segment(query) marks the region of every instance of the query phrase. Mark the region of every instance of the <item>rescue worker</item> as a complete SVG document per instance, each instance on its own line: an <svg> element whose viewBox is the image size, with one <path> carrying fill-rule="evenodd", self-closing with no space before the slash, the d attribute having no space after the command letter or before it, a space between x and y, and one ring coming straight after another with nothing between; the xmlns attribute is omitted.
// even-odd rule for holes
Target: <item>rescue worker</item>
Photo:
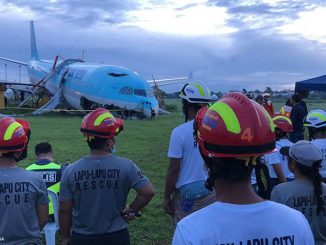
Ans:
<svg viewBox="0 0 326 245"><path fill-rule="evenodd" d="M54 191L57 195L59 194L60 184L61 177L63 169L60 164L54 163L54 155L52 150L52 146L47 142L43 142L35 145L35 154L36 162L27 167L26 170L35 171L41 173L44 181L45 181L48 190ZM52 201L50 201L49 206L49 220L54 222L54 217Z"/></svg>
<svg viewBox="0 0 326 245"><path fill-rule="evenodd" d="M258 94L255 99L255 101L259 104L263 106L264 102L264 99L262 95L260 94Z"/></svg>
<svg viewBox="0 0 326 245"><path fill-rule="evenodd" d="M312 143L313 144L318 148L321 153L323 160L321 164L321 168L319 171L322 177L324 182L326 183L326 112L322 110L318 109L317 110L313 110L309 112L305 120L304 125L304 126L308 128L309 136Z"/></svg>
<svg viewBox="0 0 326 245"><path fill-rule="evenodd" d="M86 115L82 122L80 130L82 134L86 137L88 145L90 149L90 155L82 158L76 162L68 166L63 173L61 181L60 190L59 218L63 244L93 245L100 244L113 244L120 245L130 244L129 233L127 227L127 222L134 219L137 212L145 206L152 198L154 194L153 188L149 180L144 176L142 172L131 160L114 155L112 152L115 146L115 137L123 128L123 119L115 118L107 109L99 108ZM126 207L128 193L131 188L136 190L136 196L132 202Z"/></svg>
<svg viewBox="0 0 326 245"><path fill-rule="evenodd" d="M263 96L263 106L267 112L268 112L270 116L273 116L274 114L274 108L271 100L269 100L270 96L270 94L268 93L264 93Z"/></svg>
<svg viewBox="0 0 326 245"><path fill-rule="evenodd" d="M280 149L285 146L290 146L294 144L288 140L288 134L293 131L292 121L287 117L282 115L275 115L272 119L275 126L276 146L277 151L275 151L272 153L264 155L263 157L265 161L269 167L269 171L271 180L271 188L281 183L293 180L294 177L291 171L288 169L287 158L280 153Z"/></svg>
<svg viewBox="0 0 326 245"><path fill-rule="evenodd" d="M280 108L280 114L281 114L290 118L292 107L292 103L291 99L287 99L287 100L285 104L285 105Z"/></svg>
<svg viewBox="0 0 326 245"><path fill-rule="evenodd" d="M26 147L22 153L19 160L23 160L27 157L28 145L31 135L31 131L29 122L23 119L19 118L15 119L17 122L21 124L24 130L27 137L27 143Z"/></svg>
<svg viewBox="0 0 326 245"><path fill-rule="evenodd" d="M310 225L314 236L315 242L310 244L321 245L326 244L326 204L324 203L326 199L326 184L322 182L322 178L319 172L322 160L322 155L317 147L311 142L302 140L304 141L299 141L290 147L281 148L281 152L289 158L288 164L290 169L294 174L295 180L291 182L278 185L272 190L271 200L277 202L284 204L303 213Z"/></svg>
<svg viewBox="0 0 326 245"><path fill-rule="evenodd" d="M217 201L210 205L186 217L179 222L175 231L172 244L174 245L185 244L260 244L283 244L312 245L314 241L308 222L300 212L282 205L262 199L253 190L250 180L251 173L255 163L255 159L259 156L273 151L275 147L274 125L271 119L267 114L263 107L252 101L242 94L234 92L226 95L218 102L211 106L206 112L198 127L197 138L201 153L208 169L209 176L206 182L206 187L211 190L215 190Z"/></svg>
<svg viewBox="0 0 326 245"><path fill-rule="evenodd" d="M187 215L215 201L215 197L213 193L207 190L204 185L207 175L207 171L204 167L204 162L200 155L198 148L194 144L194 119L198 110L206 106L211 102L210 91L204 84L195 82L186 84L181 91L182 104L183 112L185 116L185 123L175 128L172 132L168 152L168 156L170 160L167 172L163 200L163 207L166 213L171 214L173 225L176 225L178 221Z"/></svg>
<svg viewBox="0 0 326 245"><path fill-rule="evenodd" d="M0 243L9 245L14 244L42 244L40 233L48 219L48 203L49 201L46 186L40 174L17 167L17 162L21 159L21 155L27 146L28 140L22 125L10 117L0 118Z"/></svg>
<svg viewBox="0 0 326 245"><path fill-rule="evenodd" d="M295 143L300 140L303 140L304 138L304 130L303 123L304 119L306 116L307 115L304 108L300 103L301 100L299 96L297 95L293 95L292 98L292 102L293 106L291 112L290 118L292 122L293 126L293 132L290 133L289 140L294 143Z"/></svg>

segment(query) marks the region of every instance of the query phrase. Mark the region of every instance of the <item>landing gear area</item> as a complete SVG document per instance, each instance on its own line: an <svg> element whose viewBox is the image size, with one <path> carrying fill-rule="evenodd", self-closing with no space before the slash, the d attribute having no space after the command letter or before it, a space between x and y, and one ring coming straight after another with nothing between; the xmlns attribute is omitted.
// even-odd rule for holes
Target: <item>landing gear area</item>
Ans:
<svg viewBox="0 0 326 245"><path fill-rule="evenodd" d="M112 104L104 104L106 105L99 104L84 97L81 97L80 100L80 104L84 111L85 110L93 110L99 108L104 108L110 110L111 113L115 116L119 117L123 119L143 119L147 118L142 111L128 110L124 108L121 108ZM153 113L152 111L151 116L155 115L154 111Z"/></svg>

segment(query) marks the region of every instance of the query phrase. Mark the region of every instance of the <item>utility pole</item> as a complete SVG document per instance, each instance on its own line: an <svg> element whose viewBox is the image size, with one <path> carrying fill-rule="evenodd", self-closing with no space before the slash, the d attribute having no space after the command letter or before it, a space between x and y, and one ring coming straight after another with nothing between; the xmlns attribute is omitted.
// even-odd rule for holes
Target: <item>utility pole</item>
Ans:
<svg viewBox="0 0 326 245"><path fill-rule="evenodd" d="M21 65L19 65L19 82L21 82Z"/></svg>
<svg viewBox="0 0 326 245"><path fill-rule="evenodd" d="M7 83L7 64L6 63L4 64L5 68L5 80Z"/></svg>

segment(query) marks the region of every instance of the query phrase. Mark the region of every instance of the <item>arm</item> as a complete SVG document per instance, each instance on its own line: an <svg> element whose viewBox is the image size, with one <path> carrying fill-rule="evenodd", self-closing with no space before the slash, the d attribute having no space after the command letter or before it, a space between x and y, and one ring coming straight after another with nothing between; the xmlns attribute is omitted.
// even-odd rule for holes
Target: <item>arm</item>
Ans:
<svg viewBox="0 0 326 245"><path fill-rule="evenodd" d="M48 204L37 204L36 207L37 216L39 224L40 230L42 230L48 221L49 213Z"/></svg>
<svg viewBox="0 0 326 245"><path fill-rule="evenodd" d="M60 228L62 236L62 243L69 241L70 235L70 230L72 223L72 215L73 201L71 200L67 200L69 201L60 201L59 210L59 220Z"/></svg>
<svg viewBox="0 0 326 245"><path fill-rule="evenodd" d="M280 164L273 164L272 166L280 182L283 183L287 182L287 181L284 175L281 167Z"/></svg>
<svg viewBox="0 0 326 245"><path fill-rule="evenodd" d="M154 194L154 189L151 183L148 183L147 185L141 188L136 190L137 193L135 198L131 204L129 206L133 211L137 211L141 209L147 205L153 197L155 193Z"/></svg>
<svg viewBox="0 0 326 245"><path fill-rule="evenodd" d="M176 182L177 182L179 176L181 159L179 158L170 158L170 161L169 166L167 172L166 178L164 195L163 200L163 207L166 213L170 214L174 213L173 212L171 205L172 204L171 200L171 196L174 191Z"/></svg>

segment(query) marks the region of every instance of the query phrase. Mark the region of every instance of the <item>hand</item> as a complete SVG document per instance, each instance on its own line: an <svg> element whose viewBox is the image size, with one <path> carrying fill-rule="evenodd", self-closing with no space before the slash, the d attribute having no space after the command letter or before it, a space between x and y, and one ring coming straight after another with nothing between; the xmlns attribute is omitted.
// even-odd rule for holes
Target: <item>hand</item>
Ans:
<svg viewBox="0 0 326 245"><path fill-rule="evenodd" d="M70 239L68 238L62 238L62 240L61 244L64 245L69 245L69 243Z"/></svg>
<svg viewBox="0 0 326 245"><path fill-rule="evenodd" d="M124 219L128 222L135 219L136 212L132 209L128 207L127 207L122 211L122 215Z"/></svg>
<svg viewBox="0 0 326 245"><path fill-rule="evenodd" d="M163 201L163 207L164 211L168 214L173 215L174 211L173 207L173 203L171 199L172 198L164 198Z"/></svg>

